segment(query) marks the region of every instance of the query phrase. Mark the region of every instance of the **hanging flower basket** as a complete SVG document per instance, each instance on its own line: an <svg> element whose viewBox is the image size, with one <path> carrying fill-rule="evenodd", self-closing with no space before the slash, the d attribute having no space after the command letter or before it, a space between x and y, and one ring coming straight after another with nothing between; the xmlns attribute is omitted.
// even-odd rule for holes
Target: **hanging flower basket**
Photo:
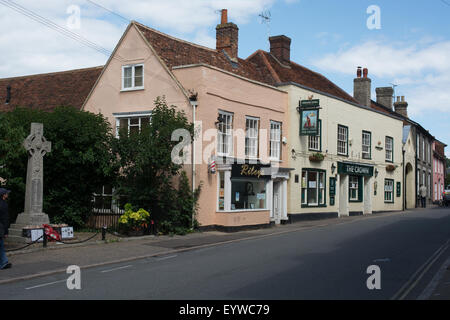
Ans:
<svg viewBox="0 0 450 320"><path fill-rule="evenodd" d="M315 153L309 156L309 160L312 162L319 162L323 161L325 156L323 154L319 153Z"/></svg>
<svg viewBox="0 0 450 320"><path fill-rule="evenodd" d="M390 165L386 166L386 171L391 172L395 170L396 168L396 166L394 165Z"/></svg>

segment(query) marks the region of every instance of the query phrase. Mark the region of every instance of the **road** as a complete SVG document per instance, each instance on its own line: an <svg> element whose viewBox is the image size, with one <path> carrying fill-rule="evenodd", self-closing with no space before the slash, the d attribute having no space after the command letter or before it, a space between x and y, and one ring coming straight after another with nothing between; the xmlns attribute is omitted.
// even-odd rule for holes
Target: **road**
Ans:
<svg viewBox="0 0 450 320"><path fill-rule="evenodd" d="M450 209L435 208L402 213L386 213L321 227L299 230L253 239L239 241L167 255L81 270L81 290L68 290L66 283L69 274L60 274L0 285L0 299L162 299L203 300L216 299L220 300L245 299L259 300L324 299L385 299L398 298L415 299L420 295L450 251L445 245L450 238ZM381 289L368 290L367 279L372 275L367 273L367 267L377 265L380 270Z"/></svg>

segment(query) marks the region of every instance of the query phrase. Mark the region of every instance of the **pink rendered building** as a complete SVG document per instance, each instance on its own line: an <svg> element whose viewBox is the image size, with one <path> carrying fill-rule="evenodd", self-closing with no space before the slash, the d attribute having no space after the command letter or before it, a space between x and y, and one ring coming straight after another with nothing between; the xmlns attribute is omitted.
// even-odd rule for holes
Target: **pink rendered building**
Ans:
<svg viewBox="0 0 450 320"><path fill-rule="evenodd" d="M445 147L448 146L438 140L434 140L432 145L433 151L433 202L437 202L441 200L442 196L445 186L446 163L445 152Z"/></svg>

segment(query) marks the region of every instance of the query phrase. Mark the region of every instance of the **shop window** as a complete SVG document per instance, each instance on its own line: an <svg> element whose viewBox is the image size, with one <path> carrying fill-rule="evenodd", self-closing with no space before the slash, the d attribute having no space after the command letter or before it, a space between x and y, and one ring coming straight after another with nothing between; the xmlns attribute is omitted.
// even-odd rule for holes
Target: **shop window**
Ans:
<svg viewBox="0 0 450 320"><path fill-rule="evenodd" d="M232 179L231 182L231 210L261 209L267 209L266 180L254 179Z"/></svg>
<svg viewBox="0 0 450 320"><path fill-rule="evenodd" d="M302 172L302 182L301 197L302 205L310 207L319 206L325 206L325 183L326 175L324 171L318 170L314 170L304 169Z"/></svg>
<svg viewBox="0 0 450 320"><path fill-rule="evenodd" d="M221 211L225 210L225 173L223 172L218 172L219 182L219 193L218 206L218 210Z"/></svg>

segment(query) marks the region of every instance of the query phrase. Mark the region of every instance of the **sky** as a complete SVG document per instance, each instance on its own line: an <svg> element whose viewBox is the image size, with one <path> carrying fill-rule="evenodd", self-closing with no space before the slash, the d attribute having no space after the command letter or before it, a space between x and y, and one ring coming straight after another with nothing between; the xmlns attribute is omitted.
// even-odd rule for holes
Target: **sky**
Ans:
<svg viewBox="0 0 450 320"><path fill-rule="evenodd" d="M395 85L395 96L405 96L408 105L408 116L418 122L440 141L450 144L450 0L411 1L407 0L220 0L93 0L0 0L0 62L0 78L59 71L103 65L125 30L130 20L134 20L173 36L210 47L215 48L215 26L220 22L220 9L227 8L229 19L239 26L239 56L244 59L258 49L269 50L268 36L285 35L291 38L291 60L324 75L348 93L353 95L353 80L358 66L367 67L372 81L372 99L376 100L375 88ZM44 18L79 35L84 40L75 40L54 30L46 24L30 19L30 15ZM270 23L263 23L262 14L270 17ZM450 158L450 145L445 151Z"/></svg>

